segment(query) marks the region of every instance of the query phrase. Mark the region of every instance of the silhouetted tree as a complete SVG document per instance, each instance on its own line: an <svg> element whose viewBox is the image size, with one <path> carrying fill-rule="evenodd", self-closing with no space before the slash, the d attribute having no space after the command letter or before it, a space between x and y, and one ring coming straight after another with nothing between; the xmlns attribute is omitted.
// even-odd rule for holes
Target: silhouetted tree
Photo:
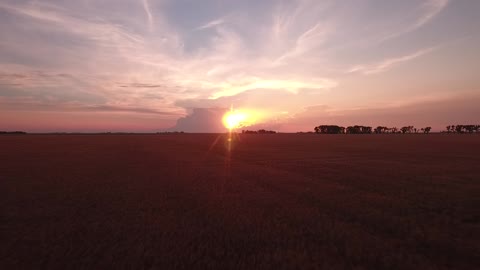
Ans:
<svg viewBox="0 0 480 270"><path fill-rule="evenodd" d="M362 126L357 125L353 126L350 126L346 128L346 133L349 134L371 134L372 132L372 127L368 126Z"/></svg>
<svg viewBox="0 0 480 270"><path fill-rule="evenodd" d="M464 128L468 133L473 133L475 131L475 127L477 126L473 125L465 125Z"/></svg>
<svg viewBox="0 0 480 270"><path fill-rule="evenodd" d="M321 125L314 128L314 129L316 133L327 134L341 134L345 133L345 128L340 126L334 125Z"/></svg>
<svg viewBox="0 0 480 270"><path fill-rule="evenodd" d="M425 134L430 133L432 127L418 128L413 127L415 126L405 126L399 129L396 127L389 128L385 126L377 126L373 131L371 126L363 126L359 125L349 126L347 128L335 125L320 125L313 128L315 133L324 134L371 134L372 132L377 134L392 133L392 134L399 133L405 134L408 133L417 133L421 132ZM452 131L461 132L467 132L471 133L480 131L480 125L450 125L446 127L448 132Z"/></svg>
<svg viewBox="0 0 480 270"><path fill-rule="evenodd" d="M273 134L277 133L276 131L261 129L257 131L247 130L242 130L242 133L245 134Z"/></svg>
<svg viewBox="0 0 480 270"><path fill-rule="evenodd" d="M411 133L417 130L412 126L405 126L400 129L401 133L405 134L406 133Z"/></svg>
<svg viewBox="0 0 480 270"><path fill-rule="evenodd" d="M446 127L447 131L447 132L462 133L475 133L479 132L480 128L480 125L475 125L469 124L471 125L451 125Z"/></svg>
<svg viewBox="0 0 480 270"><path fill-rule="evenodd" d="M385 133L389 132L390 129L384 126L379 126L374 129L374 133L379 134Z"/></svg>
<svg viewBox="0 0 480 270"><path fill-rule="evenodd" d="M26 132L22 131L0 131L0 134L7 134L18 135L22 135L27 134Z"/></svg>

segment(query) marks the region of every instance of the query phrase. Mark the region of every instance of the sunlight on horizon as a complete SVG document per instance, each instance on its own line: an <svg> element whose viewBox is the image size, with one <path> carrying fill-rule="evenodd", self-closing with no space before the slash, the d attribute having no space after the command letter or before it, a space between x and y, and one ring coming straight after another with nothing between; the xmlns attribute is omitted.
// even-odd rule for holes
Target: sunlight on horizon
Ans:
<svg viewBox="0 0 480 270"><path fill-rule="evenodd" d="M225 127L230 130L236 129L238 128L250 126L254 124L258 121L258 113L254 113L253 111L241 110L234 110L232 109L226 113L225 114L222 119L222 121Z"/></svg>

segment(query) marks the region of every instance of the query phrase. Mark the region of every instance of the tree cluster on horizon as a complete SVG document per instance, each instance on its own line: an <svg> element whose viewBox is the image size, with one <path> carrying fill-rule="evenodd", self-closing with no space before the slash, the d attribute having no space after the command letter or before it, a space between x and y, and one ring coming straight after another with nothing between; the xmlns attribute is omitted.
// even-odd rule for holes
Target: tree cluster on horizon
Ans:
<svg viewBox="0 0 480 270"><path fill-rule="evenodd" d="M261 129L256 131L250 130L242 130L242 134L274 134L278 132L271 130L269 130Z"/></svg>
<svg viewBox="0 0 480 270"><path fill-rule="evenodd" d="M373 134L371 133L380 134L396 134L400 133L404 134L409 133L419 133L419 132L427 134L431 131L432 127L427 127L418 129L413 126L405 126L399 129L396 127L391 127L391 128L383 126L379 126L373 129L371 126L367 126L357 125L345 127L340 126L336 125L319 125L314 128L315 133L322 134Z"/></svg>
<svg viewBox="0 0 480 270"><path fill-rule="evenodd" d="M314 132L318 134L385 134L415 134L420 133L429 134L433 128L429 126L422 128L417 128L413 126L405 126L400 128L394 127L378 126L375 128L368 126L357 125L345 127L336 125L321 125L314 127ZM446 126L446 131L442 131L440 132L453 133L480 133L480 125L474 125L471 124L467 125L450 125Z"/></svg>
<svg viewBox="0 0 480 270"><path fill-rule="evenodd" d="M449 125L446 127L447 133L471 133L475 132L476 133L480 132L480 125Z"/></svg>
<svg viewBox="0 0 480 270"><path fill-rule="evenodd" d="M3 134L27 134L27 132L23 131L0 131L0 135Z"/></svg>

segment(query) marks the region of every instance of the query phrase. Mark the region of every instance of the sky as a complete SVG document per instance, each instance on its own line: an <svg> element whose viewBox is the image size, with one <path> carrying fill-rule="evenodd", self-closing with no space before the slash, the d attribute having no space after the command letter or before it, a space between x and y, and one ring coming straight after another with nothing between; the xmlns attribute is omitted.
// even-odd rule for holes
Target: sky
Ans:
<svg viewBox="0 0 480 270"><path fill-rule="evenodd" d="M0 130L23 130L31 132L91 132L114 131L154 132L158 131L223 132L222 117L231 108L255 113L255 124L249 129L266 128L284 132L309 131L319 124L390 126L414 125L420 127L431 126L438 131L451 124L479 124L480 106L480 26L480 1L474 0L261 0L82 0L74 1L44 0L0 0Z"/></svg>

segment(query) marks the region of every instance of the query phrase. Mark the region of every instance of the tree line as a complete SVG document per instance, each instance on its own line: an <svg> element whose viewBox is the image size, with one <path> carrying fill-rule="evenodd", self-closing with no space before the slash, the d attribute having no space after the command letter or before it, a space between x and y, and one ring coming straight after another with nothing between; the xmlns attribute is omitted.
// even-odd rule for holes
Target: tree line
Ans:
<svg viewBox="0 0 480 270"><path fill-rule="evenodd" d="M428 126L427 127L417 128L413 126L405 126L400 128L394 127L378 126L375 128L368 126L357 125L345 127L336 125L320 125L313 128L315 133L322 134L403 134L422 133L426 134L431 133L432 127ZM449 125L446 127L446 131L441 131L448 133L480 133L480 125Z"/></svg>
<svg viewBox="0 0 480 270"><path fill-rule="evenodd" d="M446 127L447 133L471 133L475 132L476 133L480 132L480 125L449 125Z"/></svg>
<svg viewBox="0 0 480 270"><path fill-rule="evenodd" d="M273 134L277 133L276 131L261 129L256 131L252 130L242 130L242 134Z"/></svg>
<svg viewBox="0 0 480 270"><path fill-rule="evenodd" d="M27 134L26 132L22 131L0 131L0 135L5 134Z"/></svg>
<svg viewBox="0 0 480 270"><path fill-rule="evenodd" d="M423 133L427 134L431 132L432 127L416 128L413 126L405 126L400 128L394 127L377 126L376 128L372 128L371 126L367 126L357 125L345 127L336 125L319 125L314 128L315 133L322 134L383 134L394 134L399 133L403 134L410 133Z"/></svg>

